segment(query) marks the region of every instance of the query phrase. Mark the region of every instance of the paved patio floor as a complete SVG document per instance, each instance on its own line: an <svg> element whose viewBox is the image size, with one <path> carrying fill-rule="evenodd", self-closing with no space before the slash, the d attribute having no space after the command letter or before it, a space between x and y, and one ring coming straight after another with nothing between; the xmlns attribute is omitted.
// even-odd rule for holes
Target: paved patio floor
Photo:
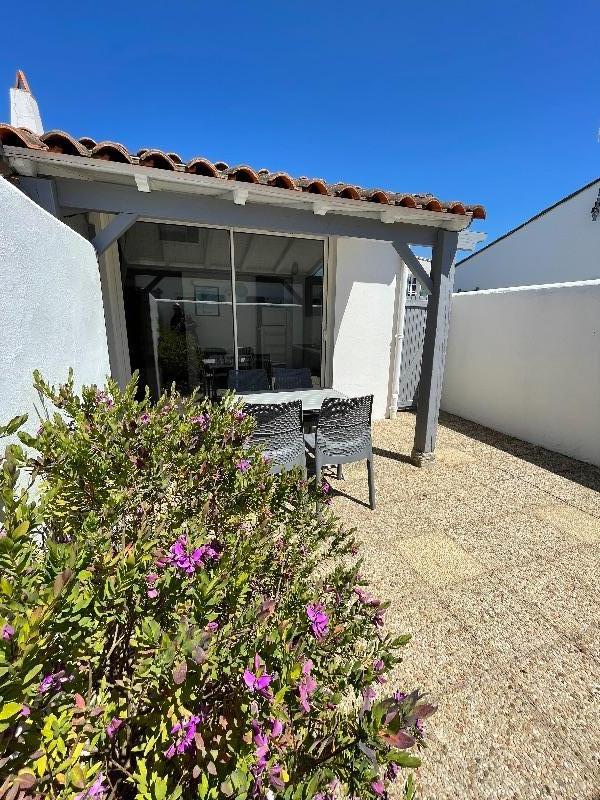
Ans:
<svg viewBox="0 0 600 800"><path fill-rule="evenodd" d="M365 463L347 466L344 481L331 480L337 493L333 506L346 524L357 525L367 573L375 591L393 602L386 618L394 632L414 634L397 677L404 688L423 687L440 708L427 724L429 744L417 775L423 800L470 798L535 800L539 798L600 799L600 470L446 414L442 418L436 467L419 471L408 462L414 430L414 415L404 412L397 420L375 423L377 511L369 511Z"/></svg>

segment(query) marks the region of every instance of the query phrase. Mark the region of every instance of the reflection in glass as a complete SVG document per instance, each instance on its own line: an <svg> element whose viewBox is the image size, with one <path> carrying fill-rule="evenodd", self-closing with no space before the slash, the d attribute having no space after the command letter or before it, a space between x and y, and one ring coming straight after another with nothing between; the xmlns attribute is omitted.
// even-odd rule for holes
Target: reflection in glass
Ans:
<svg viewBox="0 0 600 800"><path fill-rule="evenodd" d="M121 240L121 263L126 267L125 306L132 369L140 370L140 386L148 385L155 397L174 382L180 391L188 393L198 386L204 393L211 394L225 387L228 370L234 365L230 240L228 231L188 226L136 223Z"/></svg>
<svg viewBox="0 0 600 800"><path fill-rule="evenodd" d="M321 386L321 354L324 250L322 241L251 233L234 233L238 354L240 366L265 368L270 378L274 368L298 369L304 367L310 370L313 386Z"/></svg>
<svg viewBox="0 0 600 800"><path fill-rule="evenodd" d="M230 231L182 225L145 223L136 223L119 241L121 262L124 275L124 298L131 367L140 371L140 387L149 386L154 398L173 383L185 394L197 387L213 398L221 397L227 386L229 372L234 369L265 369L270 383L275 369L304 369L304 377L315 386L320 386L321 378L324 248L323 241L252 233L234 233L236 296L233 304ZM234 347L234 314L237 328L237 365Z"/></svg>

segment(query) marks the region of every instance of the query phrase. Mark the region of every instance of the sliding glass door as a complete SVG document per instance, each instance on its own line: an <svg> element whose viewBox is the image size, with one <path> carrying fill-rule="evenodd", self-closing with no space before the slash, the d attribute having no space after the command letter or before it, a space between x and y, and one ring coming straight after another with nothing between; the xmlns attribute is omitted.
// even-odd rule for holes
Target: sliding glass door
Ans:
<svg viewBox="0 0 600 800"><path fill-rule="evenodd" d="M270 376L276 368L307 368L310 372L313 385L320 386L323 295L323 241L249 233L234 233L237 341L240 367L245 359L265 369Z"/></svg>
<svg viewBox="0 0 600 800"><path fill-rule="evenodd" d="M174 382L186 394L197 388L216 399L226 390L231 371L235 369L263 369L270 383L276 368L307 369L313 386L321 382L324 251L324 241L181 225L143 222L135 224L120 240L120 256L123 276L125 312L132 370L140 370L140 387L149 386L154 397Z"/></svg>

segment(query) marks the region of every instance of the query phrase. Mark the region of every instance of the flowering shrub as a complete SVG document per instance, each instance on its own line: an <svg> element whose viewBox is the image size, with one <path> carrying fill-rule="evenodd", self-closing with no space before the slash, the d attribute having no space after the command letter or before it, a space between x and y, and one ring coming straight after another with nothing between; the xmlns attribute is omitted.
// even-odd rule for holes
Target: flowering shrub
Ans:
<svg viewBox="0 0 600 800"><path fill-rule="evenodd" d="M101 392L92 386L75 395L72 379L56 390L36 375L36 386L47 407L55 406L35 436L19 433L28 450L9 444L2 460L0 522L0 797L82 800L89 798L290 798L378 798L396 778L399 794L414 796L412 775L400 769L419 765L413 751L423 745L422 719L434 710L416 692L383 694L386 673L399 659L399 650L409 637L391 639L381 628L386 606L369 594L359 576L353 535L340 529L330 511L315 514L316 494L298 473L271 476L262 454L246 445L253 423L229 396L218 407L194 396L185 399L173 390L154 403L136 400L135 380L122 392L112 382ZM0 433L14 434L25 419L14 419Z"/></svg>

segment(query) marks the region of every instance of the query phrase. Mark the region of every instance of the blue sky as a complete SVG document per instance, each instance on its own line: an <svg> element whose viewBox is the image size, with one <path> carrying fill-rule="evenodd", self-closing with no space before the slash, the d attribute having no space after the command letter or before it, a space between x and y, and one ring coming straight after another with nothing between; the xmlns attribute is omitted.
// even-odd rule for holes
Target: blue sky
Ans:
<svg viewBox="0 0 600 800"><path fill-rule="evenodd" d="M474 226L494 238L600 174L600 71L598 64L600 5L596 0L513 2L407 1L261 0L169 3L147 1L98 6L67 2L28 5L27 26L4 38L0 55L0 84L5 87L1 118L8 119L8 90L17 67L24 69L39 103L45 128L62 128L74 134L121 141L134 150L148 146L238 163L404 191L431 192L442 198L484 203L489 219Z"/></svg>

